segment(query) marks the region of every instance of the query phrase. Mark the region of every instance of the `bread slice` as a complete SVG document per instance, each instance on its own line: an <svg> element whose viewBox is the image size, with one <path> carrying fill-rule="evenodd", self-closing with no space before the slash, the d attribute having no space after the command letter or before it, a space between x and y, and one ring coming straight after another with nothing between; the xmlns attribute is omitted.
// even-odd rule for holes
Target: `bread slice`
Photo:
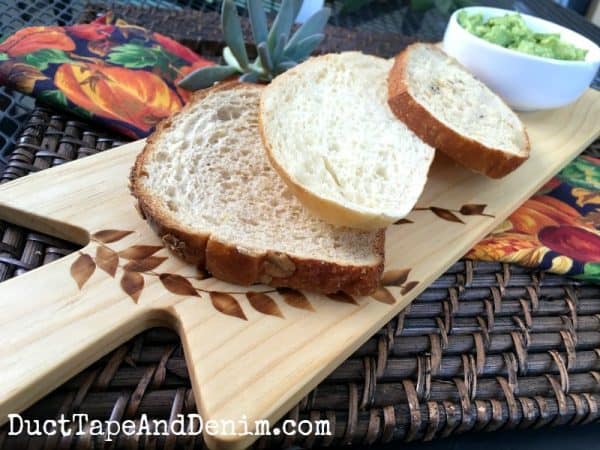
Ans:
<svg viewBox="0 0 600 450"><path fill-rule="evenodd" d="M279 76L265 89L261 98L260 111L261 134L272 165L303 204L315 214L329 223L363 229L376 229L390 224L409 214L423 189L435 150L423 142L394 116L387 103L387 76L393 61L354 52L346 52L312 58Z"/></svg>
<svg viewBox="0 0 600 450"><path fill-rule="evenodd" d="M495 94L481 82L474 77L456 61L448 56L436 45L417 43L408 47L396 57L388 78L389 104L394 113L423 140L464 166L493 178L503 177L515 169L527 159L529 154L529 141L525 128L516 114Z"/></svg>
<svg viewBox="0 0 600 450"><path fill-rule="evenodd" d="M358 295L371 293L377 286L383 269L384 231L363 232L329 225L310 214L295 198L269 164L258 134L258 106L262 86L231 83L198 93L182 111L160 124L137 159L131 173L131 189L145 218L174 253L225 281L246 285L259 283L332 293L339 290Z"/></svg>

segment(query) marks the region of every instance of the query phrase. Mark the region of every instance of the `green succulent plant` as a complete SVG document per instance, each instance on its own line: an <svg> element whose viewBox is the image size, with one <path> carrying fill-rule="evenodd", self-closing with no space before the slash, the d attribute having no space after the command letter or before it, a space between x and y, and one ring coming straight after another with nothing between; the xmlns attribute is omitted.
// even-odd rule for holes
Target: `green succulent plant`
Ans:
<svg viewBox="0 0 600 450"><path fill-rule="evenodd" d="M189 90L195 90L208 87L219 81L236 74L241 74L240 80L248 82L270 81L276 76L308 58L324 38L324 30L331 13L330 8L323 8L315 13L291 35L293 25L303 0L283 0L278 13L270 29L267 24L267 17L261 0L247 0L248 13L258 57L250 63L246 49L240 20L234 0L224 0L222 4L221 23L225 45L222 55L226 64L206 67L193 71L180 81L179 86Z"/></svg>

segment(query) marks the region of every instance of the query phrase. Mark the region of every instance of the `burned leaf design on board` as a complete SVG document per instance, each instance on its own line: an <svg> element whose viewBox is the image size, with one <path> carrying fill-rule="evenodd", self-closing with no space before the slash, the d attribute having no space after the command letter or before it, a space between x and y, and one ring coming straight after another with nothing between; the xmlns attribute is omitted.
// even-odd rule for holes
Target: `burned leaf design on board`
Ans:
<svg viewBox="0 0 600 450"><path fill-rule="evenodd" d="M115 278L116 271L118 266L119 258L118 254L111 249L107 247L103 246L99 246L96 250L96 259L95 259L97 266L112 277Z"/></svg>
<svg viewBox="0 0 600 450"><path fill-rule="evenodd" d="M197 291L188 279L180 275L167 273L159 274L159 278L164 287L170 292L178 295L191 296L197 296L199 295Z"/></svg>
<svg viewBox="0 0 600 450"><path fill-rule="evenodd" d="M93 274L96 268L96 264L90 255L83 253L81 253L71 266L70 271L72 277L77 284L79 289L82 289L85 284Z"/></svg>
<svg viewBox="0 0 600 450"><path fill-rule="evenodd" d="M100 242L106 244L113 243L118 241L133 233L133 231L123 230L115 230L109 229L107 230L102 230L97 232L92 235L92 239Z"/></svg>
<svg viewBox="0 0 600 450"><path fill-rule="evenodd" d="M138 245L134 245L123 250L118 253L119 257L129 260L138 260L150 257L163 248L162 246Z"/></svg>
<svg viewBox="0 0 600 450"><path fill-rule="evenodd" d="M457 223L466 224L458 215L467 216L483 216L493 218L496 216L484 212L487 206L486 204L463 204L458 210L445 208L437 206L419 207L415 207L413 211L430 211L438 217L446 221ZM409 219L401 219L394 224L412 223Z"/></svg>
<svg viewBox="0 0 600 450"><path fill-rule="evenodd" d="M210 292L210 297L212 305L214 306L216 310L224 314L239 318L239 319L248 320L244 313L238 301L231 295L226 293L216 292Z"/></svg>
<svg viewBox="0 0 600 450"><path fill-rule="evenodd" d="M299 309L307 310L313 312L315 311L314 307L303 293L297 290L290 288L278 288L277 291L282 297L285 303L292 307Z"/></svg>
<svg viewBox="0 0 600 450"><path fill-rule="evenodd" d="M353 297L346 293L342 292L337 292L337 293L325 295L330 299L338 302L351 304L356 305L358 304L356 300Z"/></svg>
<svg viewBox="0 0 600 450"><path fill-rule="evenodd" d="M433 206L429 208L431 212L432 212L438 217L447 221L453 222L460 223L464 224L464 221L463 221L458 217L450 210L444 208L434 207Z"/></svg>
<svg viewBox="0 0 600 450"><path fill-rule="evenodd" d="M395 297L392 295L388 289L382 286L381 285L372 295L371 293L371 297L378 301L382 303L393 305L396 301Z"/></svg>
<svg viewBox="0 0 600 450"><path fill-rule="evenodd" d="M266 315L270 315L282 318L284 317L281 311L274 300L268 295L264 293L258 292L249 292L245 294L247 298L252 307L259 312Z"/></svg>
<svg viewBox="0 0 600 450"><path fill-rule="evenodd" d="M403 269L399 269L391 270L384 272L380 283L384 286L400 286L405 283L407 279L411 269L409 268L405 268Z"/></svg>
<svg viewBox="0 0 600 450"><path fill-rule="evenodd" d="M409 282L408 282L402 286L400 291L402 295L405 295L417 286L420 283L417 281L411 281Z"/></svg>
<svg viewBox="0 0 600 450"><path fill-rule="evenodd" d="M161 264L168 258L162 257L151 256L140 260L132 260L127 263L123 268L128 271L139 272L145 272L150 271L156 268Z"/></svg>
<svg viewBox="0 0 600 450"><path fill-rule="evenodd" d="M372 297L381 302L385 302L390 300L388 294L393 297L389 290L384 287L389 286L400 287L400 291L401 295L405 295L419 283L418 281L407 281L411 270L410 268L403 268L401 269L394 269L384 272L381 281L381 286Z"/></svg>
<svg viewBox="0 0 600 450"><path fill-rule="evenodd" d="M144 287L144 278L141 274L137 272L133 272L125 271L121 279L120 285L123 290L137 303Z"/></svg>
<svg viewBox="0 0 600 450"><path fill-rule="evenodd" d="M106 229L92 234L91 240L97 244L95 257L82 252L71 266L71 275L77 284L78 288L82 289L98 267L114 279L121 269L120 287L134 302L138 302L145 286L147 277L157 277L164 289L173 294L182 296L203 298L202 294L207 294L210 299L210 304L220 313L243 320L248 320L243 308L234 295L245 295L250 306L261 314L284 318L284 314L274 298L270 294L278 293L286 304L293 308L316 312L313 306L303 292L290 288L275 288L263 291L224 292L195 286L193 282L211 279L211 275L200 268L196 276L186 276L170 273L158 273L153 271L169 258L155 255L165 247L153 245L133 245L117 252L107 244L119 241L135 232L127 230ZM400 286L406 279L411 269L402 269L384 273L384 283ZM348 294L340 292L325 296L329 299L346 304L358 305L357 299ZM381 288L371 296L377 301L389 304L395 303L395 299L387 289Z"/></svg>
<svg viewBox="0 0 600 450"><path fill-rule="evenodd" d="M459 212L463 215L468 215L466 216L475 215L479 215L489 217L494 217L493 215L485 213L484 212L487 205L483 204L465 204L460 208Z"/></svg>

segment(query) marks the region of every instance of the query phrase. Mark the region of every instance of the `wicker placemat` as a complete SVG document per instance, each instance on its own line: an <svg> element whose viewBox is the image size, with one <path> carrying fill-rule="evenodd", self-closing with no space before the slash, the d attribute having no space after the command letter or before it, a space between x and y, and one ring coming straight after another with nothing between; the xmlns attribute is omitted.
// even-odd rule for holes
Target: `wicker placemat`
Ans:
<svg viewBox="0 0 600 450"><path fill-rule="evenodd" d="M584 423L598 419L600 402L600 287L553 275L534 272L511 265L460 260L443 275L406 309L378 332L293 409L286 418L330 419L334 435L328 438L267 436L259 440L256 446L278 448L295 444L305 447L361 445L402 440L427 440L469 431ZM165 329L152 329L124 344L31 407L25 416L47 418L78 412L103 420L139 419L142 413L150 418L167 419L196 410L180 341L174 333ZM120 144L120 138L99 132L88 124L38 106L26 123L6 169L0 174L0 183ZM0 221L0 282L76 250L74 245ZM5 426L0 432L0 449L44 448L103 448L102 438L85 434L68 438L59 436L9 437ZM203 448L200 437L167 436L145 437L120 435L113 444L117 448ZM598 143L589 150L597 155Z"/></svg>

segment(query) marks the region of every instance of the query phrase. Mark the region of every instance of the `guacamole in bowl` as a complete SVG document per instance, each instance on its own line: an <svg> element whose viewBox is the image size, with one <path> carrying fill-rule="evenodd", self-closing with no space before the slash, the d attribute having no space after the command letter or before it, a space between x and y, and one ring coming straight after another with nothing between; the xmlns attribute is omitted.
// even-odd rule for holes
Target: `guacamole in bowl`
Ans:
<svg viewBox="0 0 600 450"><path fill-rule="evenodd" d="M528 54L553 59L575 61L584 61L588 50L579 48L562 40L559 33L541 33L535 32L528 27L521 15L517 13L491 17L485 20L482 13L472 13L465 10L459 12L457 20L460 25L472 34L494 44Z"/></svg>
<svg viewBox="0 0 600 450"><path fill-rule="evenodd" d="M506 101L508 105L517 110L527 111L562 107L574 101L584 93L596 75L600 65L600 46L581 34L555 23L526 14L504 9L489 7L466 7L453 12L443 38L443 49Z"/></svg>

